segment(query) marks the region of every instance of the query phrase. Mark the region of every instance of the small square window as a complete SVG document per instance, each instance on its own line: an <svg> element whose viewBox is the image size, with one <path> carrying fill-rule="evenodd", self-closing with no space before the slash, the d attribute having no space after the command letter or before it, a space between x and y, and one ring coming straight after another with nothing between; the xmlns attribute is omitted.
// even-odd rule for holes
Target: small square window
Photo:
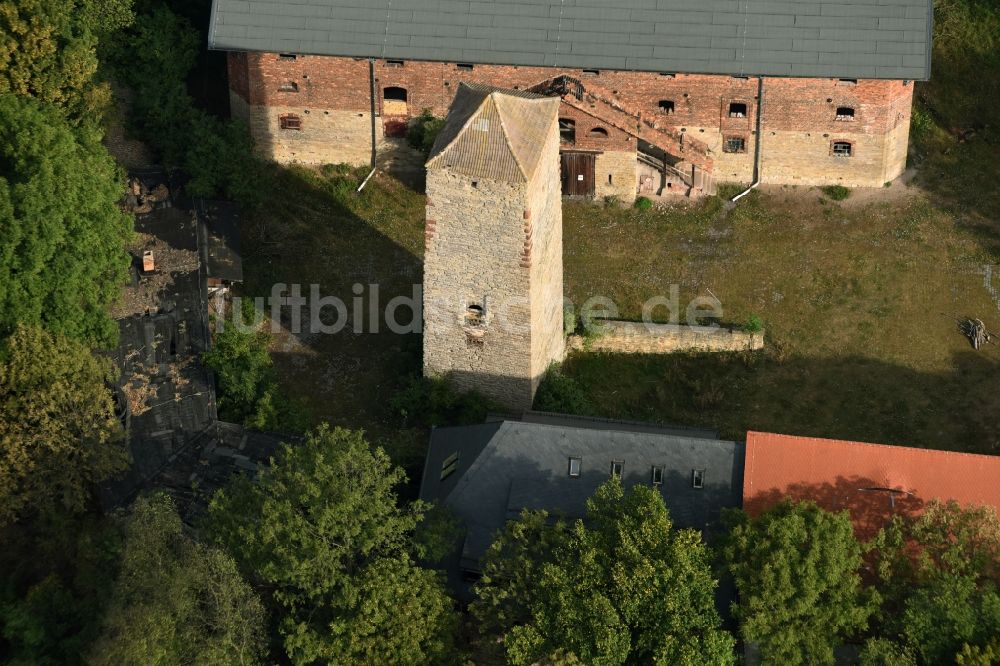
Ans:
<svg viewBox="0 0 1000 666"><path fill-rule="evenodd" d="M619 461L617 460L612 462L611 467L611 475L622 479L624 461Z"/></svg>
<svg viewBox="0 0 1000 666"><path fill-rule="evenodd" d="M663 481L663 466L652 466L651 471L651 482L653 486L658 486L662 485Z"/></svg>
<svg viewBox="0 0 1000 666"><path fill-rule="evenodd" d="M277 58L282 61L295 61L297 58L297 54L287 53L280 53Z"/></svg>
<svg viewBox="0 0 1000 666"><path fill-rule="evenodd" d="M474 71L474 65L469 63L457 63L456 66L458 70L465 71Z"/></svg>
<svg viewBox="0 0 1000 666"><path fill-rule="evenodd" d="M580 477L582 463L582 459L578 457L570 457L568 464L568 475L572 478L576 478Z"/></svg>
<svg viewBox="0 0 1000 666"><path fill-rule="evenodd" d="M728 153L746 153L746 140L742 137L726 137L723 148L723 152Z"/></svg>
<svg viewBox="0 0 1000 666"><path fill-rule="evenodd" d="M443 481L453 474L457 469L459 458L458 451L449 456L443 461L440 476L440 481Z"/></svg>
<svg viewBox="0 0 1000 666"><path fill-rule="evenodd" d="M850 107L838 107L836 110L836 121L850 121L854 120L855 116L855 109Z"/></svg>
<svg viewBox="0 0 1000 666"><path fill-rule="evenodd" d="M700 489L704 487L705 474L705 470L701 469L692 470L692 488Z"/></svg>
<svg viewBox="0 0 1000 666"><path fill-rule="evenodd" d="M661 113L669 114L673 114L675 111L675 105L674 101L670 100L660 100L658 103L658 107Z"/></svg>
<svg viewBox="0 0 1000 666"><path fill-rule="evenodd" d="M405 61L401 60L386 60L385 63L387 67L402 67L405 65Z"/></svg>
<svg viewBox="0 0 1000 666"><path fill-rule="evenodd" d="M834 156L841 157L852 157L853 148L851 143L846 141L834 141L832 144L831 151Z"/></svg>
<svg viewBox="0 0 1000 666"><path fill-rule="evenodd" d="M284 115L279 118L280 126L281 130L301 130L301 118L296 115L288 114L290 115Z"/></svg>
<svg viewBox="0 0 1000 666"><path fill-rule="evenodd" d="M729 117L734 118L745 118L747 115L747 104L745 103L732 102L729 106Z"/></svg>

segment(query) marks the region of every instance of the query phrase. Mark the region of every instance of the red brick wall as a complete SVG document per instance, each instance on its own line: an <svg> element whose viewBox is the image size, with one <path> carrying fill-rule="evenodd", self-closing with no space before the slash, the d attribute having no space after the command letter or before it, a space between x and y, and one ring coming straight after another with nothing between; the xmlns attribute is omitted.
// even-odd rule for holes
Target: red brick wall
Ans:
<svg viewBox="0 0 1000 666"><path fill-rule="evenodd" d="M675 109L666 122L677 127L720 128L725 134L751 131L757 90L757 80L714 75L660 75L656 73L603 71L597 76L585 75L582 70L488 65L475 65L472 71L459 70L455 63L405 61L402 67L394 67L381 60L376 62L376 85L380 102L385 87L406 88L411 116L427 108L437 115L444 115L461 81L524 89L561 74L593 82L618 96L628 107L660 117L659 101L673 100ZM792 79L768 78L765 83L765 126L770 129L799 131L864 132L886 132L898 121L892 108L894 102L911 97L913 86L899 81L860 80L856 85L844 85L834 79ZM295 61L281 60L276 53L231 54L230 59L231 86L253 105L278 106L366 111L370 108L368 62L362 59L320 56L298 56ZM834 120L837 106L849 106L857 110L853 124ZM729 102L747 103L747 118L733 119L728 117ZM299 92L280 92L281 85L294 82ZM238 63L243 57L247 60L249 83Z"/></svg>

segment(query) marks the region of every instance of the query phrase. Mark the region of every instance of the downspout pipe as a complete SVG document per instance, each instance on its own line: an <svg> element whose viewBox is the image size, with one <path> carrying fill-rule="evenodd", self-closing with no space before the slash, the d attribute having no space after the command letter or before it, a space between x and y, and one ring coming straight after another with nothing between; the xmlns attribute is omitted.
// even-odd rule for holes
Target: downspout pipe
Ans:
<svg viewBox="0 0 1000 666"><path fill-rule="evenodd" d="M370 98L371 136L371 170L355 192L359 194L376 171L377 151L377 147L376 138L377 134L376 125L376 97L375 74L375 58L369 58Z"/></svg>
<svg viewBox="0 0 1000 666"><path fill-rule="evenodd" d="M731 199L731 202L735 203L740 199L748 194L760 184L760 168L762 149L761 145L763 140L762 125L762 110L764 98L764 77L759 75L757 97L755 127L755 153L754 158L753 181L748 188Z"/></svg>

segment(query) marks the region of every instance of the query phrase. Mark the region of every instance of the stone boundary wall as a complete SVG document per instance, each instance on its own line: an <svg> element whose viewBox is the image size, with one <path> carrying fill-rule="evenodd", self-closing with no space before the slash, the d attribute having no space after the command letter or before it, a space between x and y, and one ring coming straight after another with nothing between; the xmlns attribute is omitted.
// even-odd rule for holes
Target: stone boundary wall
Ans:
<svg viewBox="0 0 1000 666"><path fill-rule="evenodd" d="M579 335L570 336L567 345L567 349L622 353L668 353L682 351L728 352L763 349L764 331L754 333L722 327L692 326L669 324L647 324L640 322L632 322L610 320L601 322L604 332L589 340Z"/></svg>

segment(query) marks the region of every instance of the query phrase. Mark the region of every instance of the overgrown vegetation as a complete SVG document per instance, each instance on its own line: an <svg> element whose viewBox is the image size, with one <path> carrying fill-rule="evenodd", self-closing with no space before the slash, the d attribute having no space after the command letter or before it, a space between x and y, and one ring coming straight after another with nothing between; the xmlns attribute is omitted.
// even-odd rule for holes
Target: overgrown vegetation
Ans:
<svg viewBox="0 0 1000 666"><path fill-rule="evenodd" d="M653 202L647 197L643 196L638 196L634 202L633 207L638 210L650 210L653 206Z"/></svg>
<svg viewBox="0 0 1000 666"><path fill-rule="evenodd" d="M820 188L823 193L832 200L837 201L842 201L847 199L851 194L851 190L848 188L841 185L830 185Z"/></svg>
<svg viewBox="0 0 1000 666"><path fill-rule="evenodd" d="M407 141L414 148L422 152L425 156L429 156L437 137L444 125L445 120L434 116L429 109L425 109L419 116L411 121L407 131Z"/></svg>
<svg viewBox="0 0 1000 666"><path fill-rule="evenodd" d="M465 425L483 422L491 405L487 399L473 392L459 392L443 377L431 377L415 376L410 378L408 384L390 399L390 406L404 426L430 428L443 425Z"/></svg>

